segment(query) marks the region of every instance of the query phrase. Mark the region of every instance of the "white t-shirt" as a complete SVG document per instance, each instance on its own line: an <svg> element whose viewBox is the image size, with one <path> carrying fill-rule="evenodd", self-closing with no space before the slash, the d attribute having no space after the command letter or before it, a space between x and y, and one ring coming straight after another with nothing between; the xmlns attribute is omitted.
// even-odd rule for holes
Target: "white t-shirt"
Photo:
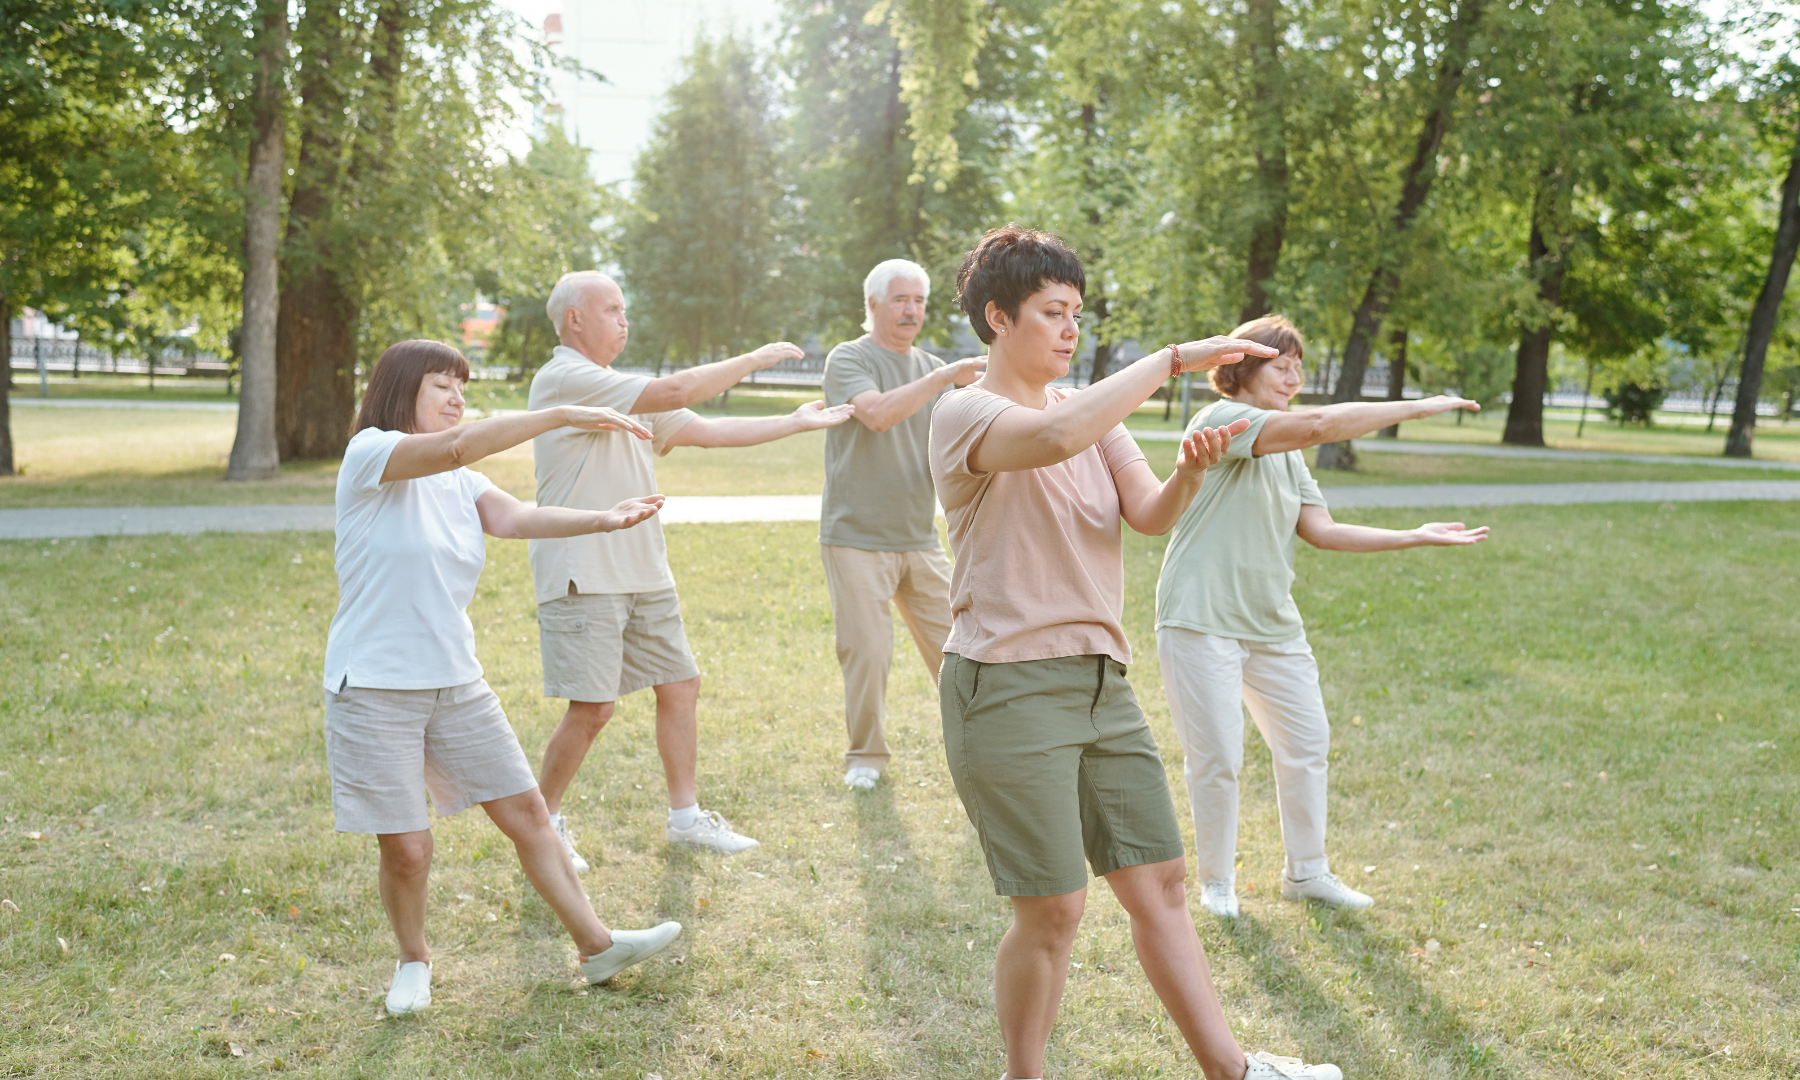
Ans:
<svg viewBox="0 0 1800 1080"><path fill-rule="evenodd" d="M534 439L537 504L602 512L625 500L657 492L654 459L669 450L671 437L698 416L687 408L633 416L653 432L649 442L619 430L590 431L564 426ZM570 593L601 594L642 593L674 588L660 518L654 517L632 528L565 538L534 539L528 542L537 602L541 604ZM650 380L649 376L621 373L596 363L574 349L559 345L531 382L528 406L532 411L570 405L609 408L630 413Z"/></svg>
<svg viewBox="0 0 1800 1080"><path fill-rule="evenodd" d="M473 627L464 610L472 600L485 559L485 540L475 500L493 486L485 477L464 467L412 480L380 481L389 457L406 433L366 428L350 439L337 478L335 555L341 598L329 630L323 684L335 693L343 686L401 690L448 688L479 680L484 672L475 655Z"/></svg>

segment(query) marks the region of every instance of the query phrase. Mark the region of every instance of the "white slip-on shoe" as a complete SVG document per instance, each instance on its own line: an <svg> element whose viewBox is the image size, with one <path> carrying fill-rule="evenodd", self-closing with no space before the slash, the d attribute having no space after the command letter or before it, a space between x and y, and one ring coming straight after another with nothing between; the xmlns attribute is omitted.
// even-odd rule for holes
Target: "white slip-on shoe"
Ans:
<svg viewBox="0 0 1800 1080"><path fill-rule="evenodd" d="M630 931L612 930L612 944L609 948L581 963L580 967L589 984L602 983L622 971L663 951L679 937L682 927L679 922L668 921L650 929Z"/></svg>
<svg viewBox="0 0 1800 1080"><path fill-rule="evenodd" d="M1200 899L1203 907L1211 914L1220 919L1233 919L1239 916L1239 902L1233 884L1222 881L1209 881L1203 886Z"/></svg>
<svg viewBox="0 0 1800 1080"><path fill-rule="evenodd" d="M855 766L848 769L843 780L849 788L856 790L865 791L872 790L876 785L880 776L880 772L874 768L863 766Z"/></svg>
<svg viewBox="0 0 1800 1080"><path fill-rule="evenodd" d="M725 854L735 854L760 845L759 841L736 833L730 823L717 812L701 810L694 826L686 829L678 829L672 822L666 826L666 838L669 843L699 847Z"/></svg>
<svg viewBox="0 0 1800 1080"><path fill-rule="evenodd" d="M395 974L386 1002L386 1010L389 1015L395 1017L405 1016L422 1010L429 1006L431 999L430 988L432 969L428 962L415 961L411 962L397 962Z"/></svg>
<svg viewBox="0 0 1800 1080"><path fill-rule="evenodd" d="M1342 1080L1342 1071L1334 1064L1305 1064L1302 1059L1276 1056L1266 1051L1261 1051L1247 1057L1247 1069L1243 1080Z"/></svg>
<svg viewBox="0 0 1800 1080"><path fill-rule="evenodd" d="M585 874L590 868L588 863L576 850L565 818L559 813L550 815L551 823L569 856L577 874Z"/></svg>
<svg viewBox="0 0 1800 1080"><path fill-rule="evenodd" d="M1350 887L1334 874L1328 872L1309 879L1297 881L1289 878L1284 870L1280 891L1283 899L1292 901L1313 900L1332 908L1346 910L1362 910L1371 907L1374 902L1373 898Z"/></svg>

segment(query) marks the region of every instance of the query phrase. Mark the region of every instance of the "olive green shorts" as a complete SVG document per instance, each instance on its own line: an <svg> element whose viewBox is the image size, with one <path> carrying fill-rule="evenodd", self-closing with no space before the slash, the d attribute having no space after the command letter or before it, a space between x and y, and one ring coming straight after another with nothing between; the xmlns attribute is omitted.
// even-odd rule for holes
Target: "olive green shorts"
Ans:
<svg viewBox="0 0 1800 1080"><path fill-rule="evenodd" d="M1087 864L1100 876L1125 868L1184 856L1163 761L1127 678L1125 666L1097 654L990 665L945 653L939 688L946 752L955 787L978 833L998 895L1048 896L1080 891L1087 883Z"/></svg>

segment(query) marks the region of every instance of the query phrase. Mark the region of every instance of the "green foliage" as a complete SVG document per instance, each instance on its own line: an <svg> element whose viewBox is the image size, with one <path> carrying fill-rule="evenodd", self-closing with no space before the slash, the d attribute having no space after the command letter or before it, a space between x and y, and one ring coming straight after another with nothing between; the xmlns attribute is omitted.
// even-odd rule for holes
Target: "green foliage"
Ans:
<svg viewBox="0 0 1800 1080"><path fill-rule="evenodd" d="M1626 382L1606 391L1604 396L1607 403L1607 414L1609 418L1617 418L1621 425L1633 423L1649 426L1653 424L1655 410L1659 408L1667 395L1666 387L1651 385L1647 386L1632 382Z"/></svg>

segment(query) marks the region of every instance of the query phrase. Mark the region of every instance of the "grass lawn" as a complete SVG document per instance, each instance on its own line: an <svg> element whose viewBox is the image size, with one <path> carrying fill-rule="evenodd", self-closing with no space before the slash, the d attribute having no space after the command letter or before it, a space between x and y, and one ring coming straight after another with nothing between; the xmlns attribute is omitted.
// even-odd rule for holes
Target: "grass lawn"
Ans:
<svg viewBox="0 0 1800 1080"><path fill-rule="evenodd" d="M675 950L600 989L579 986L567 941L478 810L441 822L431 898L438 987L430 1012L401 1022L379 1016L394 951L375 893L373 841L332 833L316 684L335 588L327 534L0 543L0 890L19 910L0 910L0 1076L227 1077L284 1069L322 1077L982 1077L1002 1068L990 997L992 950L1006 922L942 763L934 695L916 660L902 655L890 695L896 762L882 788L859 798L841 788L840 687L811 525L673 526L669 546L704 672L702 797L765 845L733 860L669 851L661 841L662 795L647 694L628 698L579 779L571 816L595 869L584 881L606 918L627 927L675 917L689 928ZM1339 915L1274 899L1281 857L1266 751L1250 734L1241 845L1245 916L1230 927L1199 920L1230 1016L1245 1044L1337 1060L1352 1078L1791 1077L1800 1069L1800 877L1794 710L1799 519L1785 504L1501 508L1480 515L1497 531L1482 547L1357 556L1301 551L1297 589L1323 669L1335 729L1332 851L1338 871L1378 899L1372 912ZM1049 1064L1056 1077L1197 1076L1136 966L1121 911L1102 885L1093 890ZM535 760L560 711L541 696L526 546L497 541L471 614L489 676ZM1127 535L1128 625L1139 658L1131 674L1157 732L1183 818L1186 803L1150 635L1150 601L1162 540ZM1360 511L1355 520L1402 526L1420 514Z"/></svg>

